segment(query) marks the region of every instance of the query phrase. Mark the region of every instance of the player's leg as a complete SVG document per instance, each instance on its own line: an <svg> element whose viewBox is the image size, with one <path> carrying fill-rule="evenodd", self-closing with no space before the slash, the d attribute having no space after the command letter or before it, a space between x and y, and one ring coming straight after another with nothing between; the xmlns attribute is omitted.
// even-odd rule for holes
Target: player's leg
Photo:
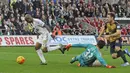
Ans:
<svg viewBox="0 0 130 73"><path fill-rule="evenodd" d="M121 51L125 52L123 53L126 54L130 57L130 53L127 48ZM122 39L119 39L119 43L117 43L117 46L119 44L121 49L122 47Z"/></svg>
<svg viewBox="0 0 130 73"><path fill-rule="evenodd" d="M61 47L59 46L50 48L52 47L48 46L48 44L46 43L48 43L50 39L49 40L50 37L48 33L47 33L43 35L42 38L43 43L42 46L42 51L45 53L50 51L55 50L59 48Z"/></svg>
<svg viewBox="0 0 130 73"><path fill-rule="evenodd" d="M72 65L75 61L79 61L78 66L80 67L89 66L85 64L84 65L84 61L81 57L81 55L80 55L73 57L70 62Z"/></svg>
<svg viewBox="0 0 130 73"><path fill-rule="evenodd" d="M60 45L52 46L45 46L43 47L42 45L42 51L45 53L50 51L57 50L58 49L59 51L62 47L62 45L58 44ZM47 44L46 42L45 44Z"/></svg>
<svg viewBox="0 0 130 73"><path fill-rule="evenodd" d="M48 52L47 47L47 42L46 44L47 40L43 40L42 49L43 52L46 53Z"/></svg>
<svg viewBox="0 0 130 73"><path fill-rule="evenodd" d="M42 51L41 48L42 44L41 39L42 39L42 35L40 35L38 39L36 44L35 49L43 65L45 64L46 65L47 64Z"/></svg>
<svg viewBox="0 0 130 73"><path fill-rule="evenodd" d="M118 49L118 46L121 50L122 46L121 43L122 45L121 40L118 41L120 42L115 43L117 42L114 42L110 43L110 53L112 54L112 58L115 59L121 56L116 54L118 53L115 51L115 47L116 45ZM127 54L130 58L130 53L127 48L124 50L122 50L124 54Z"/></svg>
<svg viewBox="0 0 130 73"><path fill-rule="evenodd" d="M57 44L59 45L53 46L47 45L47 43L51 40L51 36L47 34L46 36L45 34L43 38L44 42L44 43L42 47L43 52L47 52L59 49L63 54L62 49L65 47L61 44Z"/></svg>
<svg viewBox="0 0 130 73"><path fill-rule="evenodd" d="M110 43L110 52L112 56L113 59L115 59L119 57L121 57L122 58L124 62L128 62L127 61L123 52L122 51L121 49L120 51L120 45L115 44L115 42L111 42L113 43ZM118 51L117 52L117 50L118 50Z"/></svg>
<svg viewBox="0 0 130 73"><path fill-rule="evenodd" d="M106 47L108 50L109 47L109 43L111 43L107 40L106 39L107 43Z"/></svg>
<svg viewBox="0 0 130 73"><path fill-rule="evenodd" d="M129 64L125 56L125 54L121 49L122 45L120 39L118 40L116 40L115 45L115 50L117 53L117 57L119 57L120 56L124 62L125 63L121 65L124 66L128 66Z"/></svg>
<svg viewBox="0 0 130 73"><path fill-rule="evenodd" d="M106 42L106 46L105 50L108 50L109 46L109 41L106 39L103 40Z"/></svg>
<svg viewBox="0 0 130 73"><path fill-rule="evenodd" d="M113 59L119 58L117 56L117 52L115 50L115 42L111 42L110 45L110 53Z"/></svg>
<svg viewBox="0 0 130 73"><path fill-rule="evenodd" d="M126 54L130 57L130 53L128 49L129 48L125 48L123 52Z"/></svg>
<svg viewBox="0 0 130 73"><path fill-rule="evenodd" d="M56 49L61 50L62 47L63 49L63 45L61 44L59 44L55 46L49 46L47 47L48 51L49 51L58 50Z"/></svg>
<svg viewBox="0 0 130 73"><path fill-rule="evenodd" d="M119 57L120 56L124 62L125 63L121 65L123 66L128 66L129 64L125 56L125 54L121 49L121 48L116 46L115 49L117 52L117 57Z"/></svg>

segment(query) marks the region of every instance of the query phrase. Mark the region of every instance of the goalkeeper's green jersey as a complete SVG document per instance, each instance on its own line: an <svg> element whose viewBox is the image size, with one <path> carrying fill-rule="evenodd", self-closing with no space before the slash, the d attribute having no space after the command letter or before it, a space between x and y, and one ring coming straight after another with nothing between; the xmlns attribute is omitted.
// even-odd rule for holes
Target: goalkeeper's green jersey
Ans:
<svg viewBox="0 0 130 73"><path fill-rule="evenodd" d="M83 47L87 49L82 53L79 55L79 60L80 64L90 65L91 64L96 60L100 60L99 61L102 65L106 66L107 64L104 59L103 59L99 50L95 45L89 44L72 44L72 46L79 47Z"/></svg>

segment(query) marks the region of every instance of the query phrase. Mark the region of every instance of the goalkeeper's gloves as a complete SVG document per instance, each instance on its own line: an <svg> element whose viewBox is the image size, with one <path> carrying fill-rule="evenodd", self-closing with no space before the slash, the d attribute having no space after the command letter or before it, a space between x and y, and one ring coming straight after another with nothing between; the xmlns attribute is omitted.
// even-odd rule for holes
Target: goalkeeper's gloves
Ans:
<svg viewBox="0 0 130 73"><path fill-rule="evenodd" d="M106 65L106 68L117 68L114 66Z"/></svg>
<svg viewBox="0 0 130 73"><path fill-rule="evenodd" d="M78 63L77 66L80 67L80 63Z"/></svg>

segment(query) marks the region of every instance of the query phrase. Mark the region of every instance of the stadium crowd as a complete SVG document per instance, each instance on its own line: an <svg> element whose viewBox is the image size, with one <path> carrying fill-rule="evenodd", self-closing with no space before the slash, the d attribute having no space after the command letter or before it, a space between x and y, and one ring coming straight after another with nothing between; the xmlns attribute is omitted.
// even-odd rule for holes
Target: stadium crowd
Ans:
<svg viewBox="0 0 130 73"><path fill-rule="evenodd" d="M0 2L0 34L3 35L27 35L36 34L34 33L33 32L33 28L26 23L24 19L24 15L28 13L29 14L33 16L34 18L38 18L42 20L44 22L53 30L53 34L64 35L64 34L71 35L80 35L95 34L99 32L100 30L100 28L105 22L104 18L106 17L108 12L115 12L116 17L130 17L130 1L128 0L114 0L114 3L112 4L107 2L107 0L103 3L102 1L104 0L9 0L9 3L7 4ZM122 27L122 34L125 35L130 34L130 27L128 24L129 27Z"/></svg>

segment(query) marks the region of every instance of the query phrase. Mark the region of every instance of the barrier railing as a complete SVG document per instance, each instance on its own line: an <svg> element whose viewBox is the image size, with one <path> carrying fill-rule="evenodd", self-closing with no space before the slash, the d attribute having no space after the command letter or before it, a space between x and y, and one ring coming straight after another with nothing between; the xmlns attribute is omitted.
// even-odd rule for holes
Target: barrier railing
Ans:
<svg viewBox="0 0 130 73"><path fill-rule="evenodd" d="M54 45L61 44L65 45L70 43L75 44L79 44L77 43L84 44L92 44L96 45L97 41L96 43L96 37L93 35L64 35L62 36L56 36L56 38L55 39L51 39L49 40L48 45ZM13 35L9 36L5 35L6 36L0 36L0 46L34 46L36 42L37 38L37 36L35 35ZM123 36L121 37L122 39L122 44L125 46L129 46L130 44L130 37L128 34L127 36ZM102 39L104 39L103 37Z"/></svg>

